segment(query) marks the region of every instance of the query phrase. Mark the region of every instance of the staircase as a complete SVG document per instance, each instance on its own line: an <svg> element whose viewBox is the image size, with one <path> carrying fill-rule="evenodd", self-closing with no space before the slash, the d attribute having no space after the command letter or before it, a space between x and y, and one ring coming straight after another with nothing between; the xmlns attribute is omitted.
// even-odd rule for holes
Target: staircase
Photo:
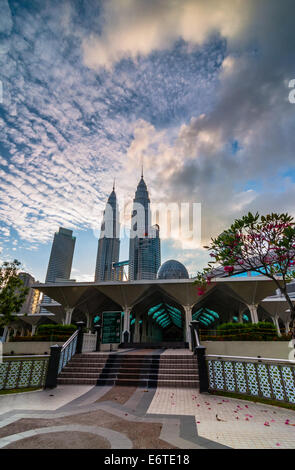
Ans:
<svg viewBox="0 0 295 470"><path fill-rule="evenodd" d="M145 342L137 343L122 343L119 345L119 349L129 348L144 349L185 349L189 347L189 343L180 341L160 341L162 342L144 343Z"/></svg>
<svg viewBox="0 0 295 470"><path fill-rule="evenodd" d="M76 354L62 371L58 378L58 384L77 384L100 385L142 386L147 388L161 386L185 387L198 388L199 384L198 370L196 358L192 355L188 354L173 354L169 355L149 354L105 354L85 353L83 354Z"/></svg>

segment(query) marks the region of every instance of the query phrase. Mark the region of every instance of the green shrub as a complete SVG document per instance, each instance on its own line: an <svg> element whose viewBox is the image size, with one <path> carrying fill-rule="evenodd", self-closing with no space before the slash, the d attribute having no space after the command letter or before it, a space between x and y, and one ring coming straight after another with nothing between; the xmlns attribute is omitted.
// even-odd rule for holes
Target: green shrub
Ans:
<svg viewBox="0 0 295 470"><path fill-rule="evenodd" d="M44 335L48 336L55 335L67 335L71 336L77 329L77 326L72 324L71 325L55 324L57 325L51 324L43 324L38 327L37 331L37 335Z"/></svg>
<svg viewBox="0 0 295 470"><path fill-rule="evenodd" d="M69 335L53 335L49 336L41 335L35 335L33 336L18 336L10 338L10 342L28 342L41 341L46 342L50 341L50 342L54 341L59 342L65 342L69 339Z"/></svg>
<svg viewBox="0 0 295 470"><path fill-rule="evenodd" d="M206 335L206 330L201 334L201 338L204 340L231 341L268 341L287 340L289 336L285 336L284 339L279 338L275 326L270 322L260 322L256 324L248 323L245 324L241 323L237 323L229 322L217 326L216 335L212 336L210 335Z"/></svg>

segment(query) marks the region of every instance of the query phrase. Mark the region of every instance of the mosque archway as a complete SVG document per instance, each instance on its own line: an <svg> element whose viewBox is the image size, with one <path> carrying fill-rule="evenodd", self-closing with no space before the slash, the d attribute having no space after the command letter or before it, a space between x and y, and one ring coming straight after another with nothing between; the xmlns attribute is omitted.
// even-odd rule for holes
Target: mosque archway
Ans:
<svg viewBox="0 0 295 470"><path fill-rule="evenodd" d="M131 343L164 343L168 342L175 343L184 343L185 339L185 318L182 306L177 303L176 300L157 287L149 290L133 307L130 316L130 321Z"/></svg>

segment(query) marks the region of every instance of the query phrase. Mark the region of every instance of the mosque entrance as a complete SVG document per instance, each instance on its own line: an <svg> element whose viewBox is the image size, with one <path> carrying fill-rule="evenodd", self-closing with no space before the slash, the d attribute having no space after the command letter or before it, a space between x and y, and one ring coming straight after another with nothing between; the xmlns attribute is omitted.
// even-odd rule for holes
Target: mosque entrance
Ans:
<svg viewBox="0 0 295 470"><path fill-rule="evenodd" d="M174 325L171 326L167 328L168 329L163 330L163 341L166 342L182 342L183 340L183 331L182 329L177 327Z"/></svg>
<svg viewBox="0 0 295 470"><path fill-rule="evenodd" d="M133 308L130 314L130 341L129 345L135 347L149 347L168 347L181 348L188 347L186 340L186 332L185 317L183 309L172 297L164 292L157 286L144 296Z"/></svg>

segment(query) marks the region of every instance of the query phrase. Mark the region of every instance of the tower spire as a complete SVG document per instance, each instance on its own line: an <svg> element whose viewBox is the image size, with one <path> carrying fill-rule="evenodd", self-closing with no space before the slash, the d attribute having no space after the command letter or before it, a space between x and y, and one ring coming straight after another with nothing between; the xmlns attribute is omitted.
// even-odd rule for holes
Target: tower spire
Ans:
<svg viewBox="0 0 295 470"><path fill-rule="evenodd" d="M142 161L141 168L142 166L141 171L141 178L143 178L143 159L142 157Z"/></svg>
<svg viewBox="0 0 295 470"><path fill-rule="evenodd" d="M114 177L113 186L113 191L115 191L115 179Z"/></svg>

